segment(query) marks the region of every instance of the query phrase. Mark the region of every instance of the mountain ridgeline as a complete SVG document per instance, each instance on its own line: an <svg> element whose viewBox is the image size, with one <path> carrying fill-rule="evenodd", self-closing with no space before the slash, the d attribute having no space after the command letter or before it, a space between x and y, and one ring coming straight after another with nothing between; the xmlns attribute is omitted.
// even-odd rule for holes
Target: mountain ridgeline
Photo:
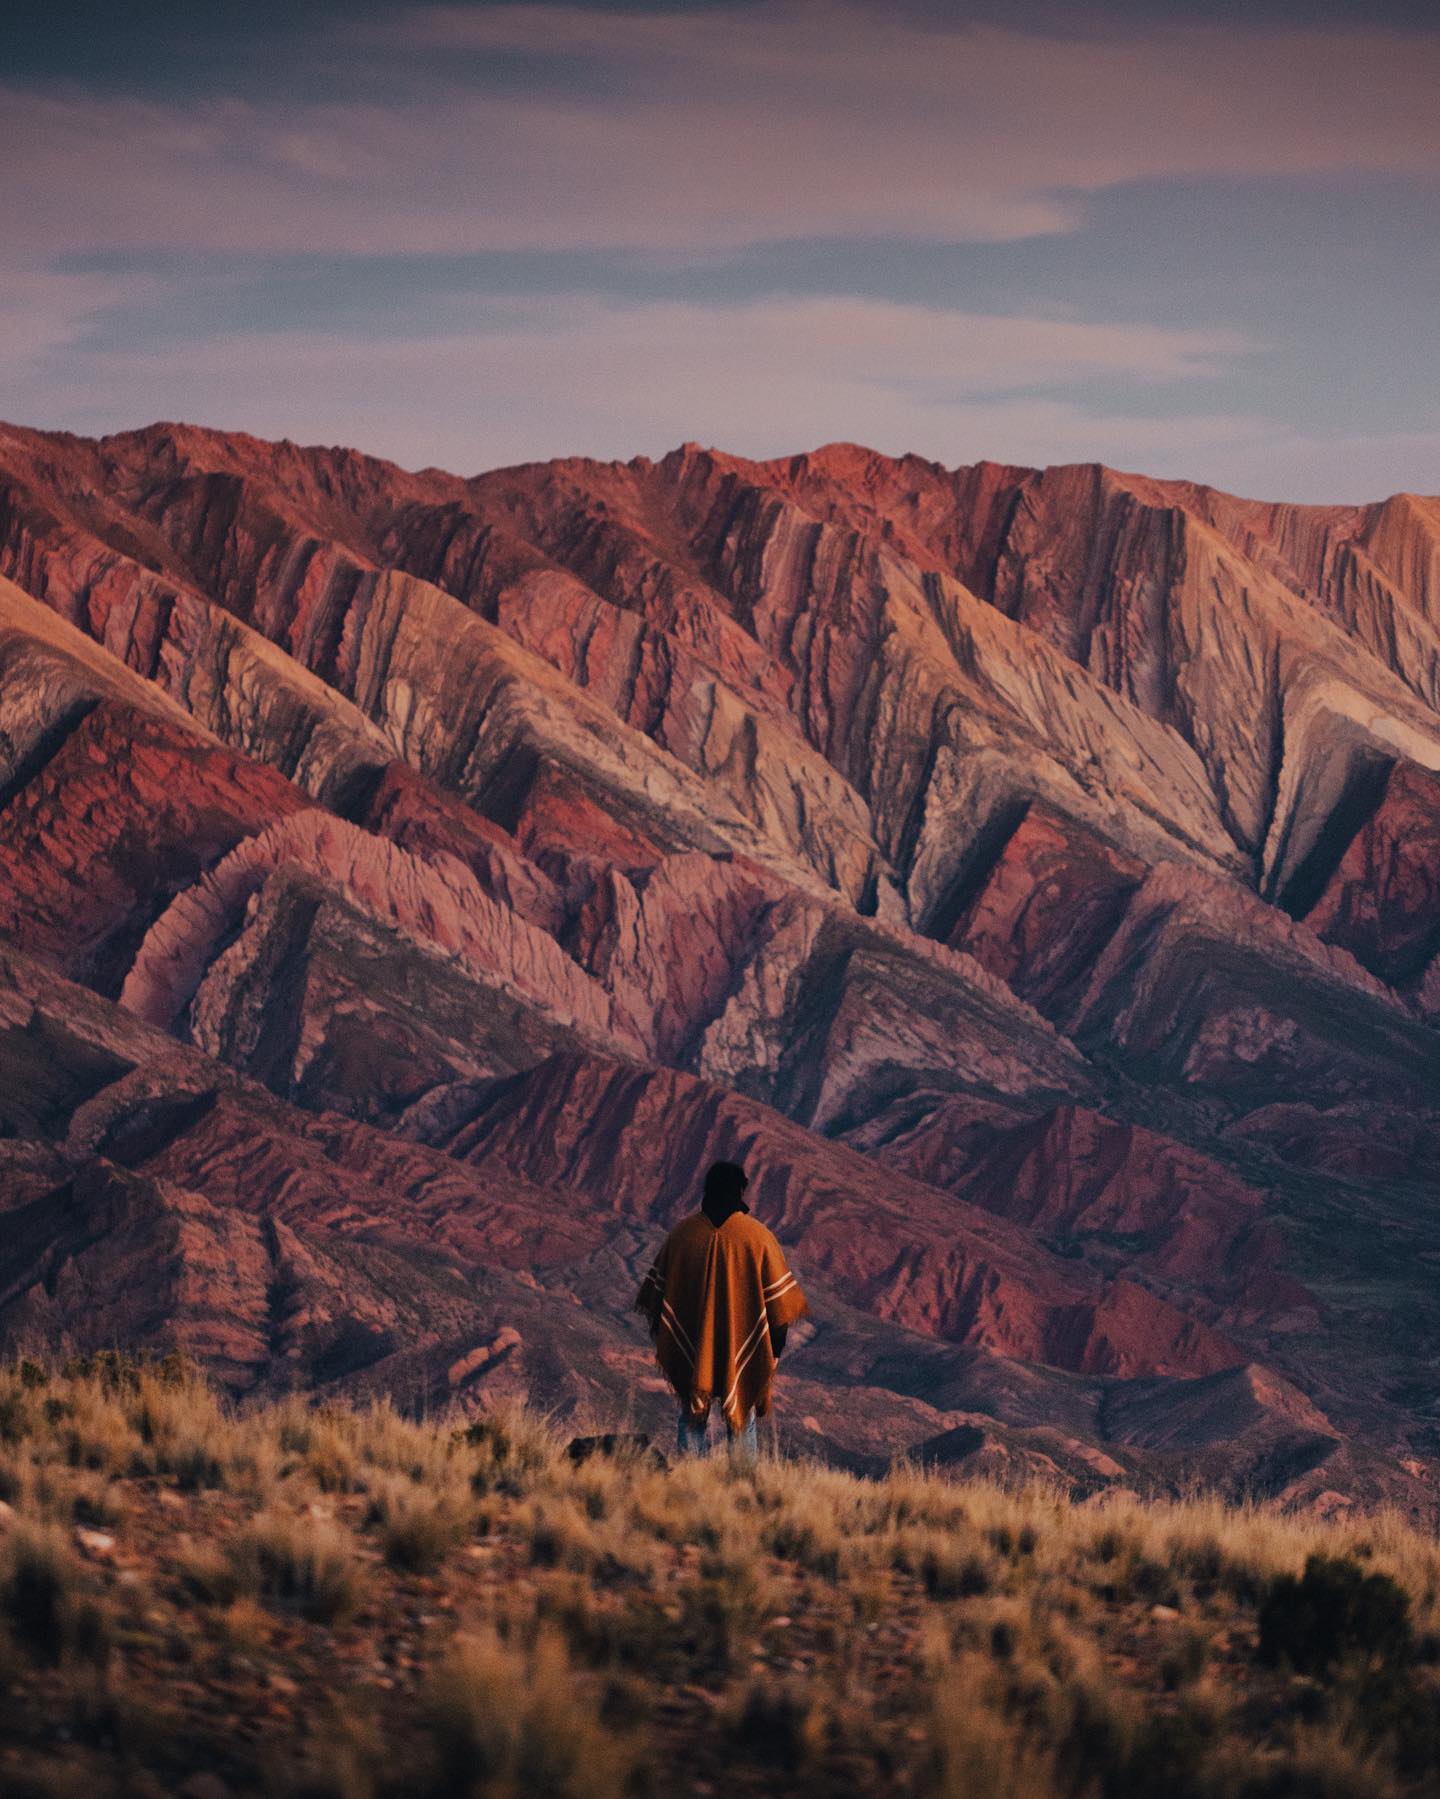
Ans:
<svg viewBox="0 0 1440 1799"><path fill-rule="evenodd" d="M763 464L686 446L658 462L538 464L470 478L177 425L97 440L0 428L0 1348L181 1347L237 1393L306 1389L476 1411L520 1394L573 1418L663 1420L670 1405L628 1301L660 1231L691 1207L708 1159L742 1159L813 1300L781 1373L783 1440L862 1471L902 1455L1096 1488L1204 1481L1329 1510L1382 1498L1433 1515L1440 1486L1440 499L1317 508L1263 503L1095 468L944 467L843 446Z"/></svg>

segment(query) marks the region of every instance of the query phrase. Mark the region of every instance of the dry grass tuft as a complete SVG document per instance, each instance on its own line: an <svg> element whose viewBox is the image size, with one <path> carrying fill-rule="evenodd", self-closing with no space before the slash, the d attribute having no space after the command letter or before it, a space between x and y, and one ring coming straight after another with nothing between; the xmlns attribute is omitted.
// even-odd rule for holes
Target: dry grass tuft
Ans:
<svg viewBox="0 0 1440 1799"><path fill-rule="evenodd" d="M473 1508L467 1488L451 1479L437 1490L401 1477L381 1476L372 1485L367 1523L378 1526L383 1557L389 1567L411 1573L430 1573L440 1566L467 1532Z"/></svg>
<svg viewBox="0 0 1440 1799"><path fill-rule="evenodd" d="M778 1682L766 1677L750 1681L729 1715L729 1736L739 1754L785 1777L802 1777L812 1768L824 1747L828 1723L828 1709L814 1685L791 1679Z"/></svg>
<svg viewBox="0 0 1440 1799"><path fill-rule="evenodd" d="M103 1665L110 1652L110 1622L98 1597L89 1591L85 1573L57 1528L21 1523L0 1544L0 1620L18 1647L43 1665L54 1665L69 1657Z"/></svg>
<svg viewBox="0 0 1440 1799"><path fill-rule="evenodd" d="M514 1497L529 1492L547 1478L563 1474L564 1452L558 1435L541 1419L518 1406L503 1406L454 1433L454 1442L468 1454L471 1481L477 1493L500 1492Z"/></svg>
<svg viewBox="0 0 1440 1799"><path fill-rule="evenodd" d="M527 1652L487 1632L458 1638L431 1688L427 1710L443 1792L508 1792L549 1796L553 1799L617 1799L624 1791L632 1757L621 1740L600 1723L597 1696L573 1674L560 1639L543 1631Z"/></svg>
<svg viewBox="0 0 1440 1799"><path fill-rule="evenodd" d="M898 1571L920 1576L927 1595L938 1599L971 1598L990 1592L998 1582L995 1561L968 1538L933 1528L909 1528L899 1531L893 1540L892 1563Z"/></svg>
<svg viewBox="0 0 1440 1799"><path fill-rule="evenodd" d="M289 1609L316 1623L333 1624L351 1616L360 1600L364 1577L355 1556L354 1540L332 1522L274 1511L257 1515L228 1548L229 1559L241 1591L249 1591L274 1607Z"/></svg>
<svg viewBox="0 0 1440 1799"><path fill-rule="evenodd" d="M1072 1788L1058 1779L1053 1755L1017 1734L1004 1716L1004 1695L995 1683L992 1671L978 1656L964 1656L931 1668L930 1700L920 1772L923 1791L940 1799L973 1799L982 1794L1008 1799L1050 1799Z"/></svg>
<svg viewBox="0 0 1440 1799"><path fill-rule="evenodd" d="M564 1569L573 1572L590 1572L599 1560L600 1548L595 1528L587 1512L567 1496L555 1495L535 1502L530 1509L528 1530L530 1558L537 1567Z"/></svg>

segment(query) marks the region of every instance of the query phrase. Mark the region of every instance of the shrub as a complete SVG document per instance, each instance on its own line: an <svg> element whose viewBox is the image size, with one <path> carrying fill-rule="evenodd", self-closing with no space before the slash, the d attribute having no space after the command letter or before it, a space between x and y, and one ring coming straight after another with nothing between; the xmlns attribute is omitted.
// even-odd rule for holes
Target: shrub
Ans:
<svg viewBox="0 0 1440 1799"><path fill-rule="evenodd" d="M0 1552L0 1613L16 1643L40 1663L56 1665L68 1652L98 1664L106 1660L109 1652L108 1621L98 1601L83 1592L83 1572L56 1530L22 1526L7 1537Z"/></svg>
<svg viewBox="0 0 1440 1799"><path fill-rule="evenodd" d="M358 1602L362 1582L349 1538L331 1524L276 1512L259 1514L240 1534L230 1548L230 1559L242 1586L274 1605L292 1608L311 1621L330 1624L349 1616Z"/></svg>
<svg viewBox="0 0 1440 1799"><path fill-rule="evenodd" d="M1205 1533L1188 1540L1171 1542L1170 1558L1175 1570L1191 1579L1202 1594L1213 1589L1220 1579L1225 1567L1225 1555L1221 1544L1213 1534Z"/></svg>
<svg viewBox="0 0 1440 1799"><path fill-rule="evenodd" d="M12 1507L24 1507L28 1505L33 1485L34 1470L30 1457L23 1451L0 1448L0 1502Z"/></svg>
<svg viewBox="0 0 1440 1799"><path fill-rule="evenodd" d="M793 1682L777 1684L767 1679L750 1681L732 1715L728 1733L736 1748L747 1758L786 1774L801 1774L824 1746L825 1720L813 1687Z"/></svg>
<svg viewBox="0 0 1440 1799"><path fill-rule="evenodd" d="M1181 1633L1177 1641L1162 1654L1159 1666L1162 1685L1169 1691L1176 1691L1198 1680L1205 1670L1209 1654L1209 1641L1203 1633L1193 1628Z"/></svg>
<svg viewBox="0 0 1440 1799"><path fill-rule="evenodd" d="M466 1518L454 1490L442 1489L437 1493L409 1481L392 1478L378 1482L372 1494L367 1522L379 1524L382 1554L388 1566L407 1573L427 1573L439 1566L458 1542L465 1529Z"/></svg>
<svg viewBox="0 0 1440 1799"><path fill-rule="evenodd" d="M766 1526L762 1539L774 1555L830 1580L839 1578L845 1550L840 1531L831 1515L796 1515L782 1512Z"/></svg>
<svg viewBox="0 0 1440 1799"><path fill-rule="evenodd" d="M1408 1596L1390 1576L1380 1573L1367 1574L1352 1558L1310 1555L1301 1577L1283 1573L1272 1582L1259 1613L1259 1654L1266 1663L1286 1662L1299 1673L1324 1675L1338 1662L1354 1657L1395 1668L1412 1660L1414 1647Z"/></svg>
<svg viewBox="0 0 1440 1799"><path fill-rule="evenodd" d="M952 1534L936 1530L910 1531L897 1536L892 1547L892 1561L900 1571L919 1575L929 1596L942 1599L974 1597L989 1592L994 1584L995 1567L984 1555Z"/></svg>
<svg viewBox="0 0 1440 1799"><path fill-rule="evenodd" d="M574 1572L588 1571L594 1567L598 1553L594 1527L585 1513L569 1499L557 1499L536 1505L531 1514L529 1535L531 1560L538 1567L561 1568Z"/></svg>
<svg viewBox="0 0 1440 1799"><path fill-rule="evenodd" d="M265 1788L276 1799L374 1799L377 1794L413 1793L413 1768L405 1768L403 1779L385 1780L386 1761L392 1761L379 1720L333 1693L298 1757L289 1767L277 1768Z"/></svg>
<svg viewBox="0 0 1440 1799"><path fill-rule="evenodd" d="M240 1598L244 1579L235 1557L208 1547L182 1555L179 1562L178 1573L180 1589L184 1596L212 1606L229 1607Z"/></svg>
<svg viewBox="0 0 1440 1799"><path fill-rule="evenodd" d="M920 1790L939 1799L975 1799L982 1794L1007 1799L1051 1799L1070 1788L1058 1782L1051 1759L1042 1748L1027 1745L995 1706L986 1671L976 1657L962 1657L953 1662L941 1661L931 1668L930 1714L919 1768Z"/></svg>
<svg viewBox="0 0 1440 1799"><path fill-rule="evenodd" d="M33 1434L40 1420L41 1410L32 1384L5 1377L0 1382L0 1444L17 1445Z"/></svg>
<svg viewBox="0 0 1440 1799"><path fill-rule="evenodd" d="M968 1552L942 1539L928 1548L922 1556L920 1571L927 1593L933 1598L967 1598L987 1593L993 1585L993 1569L982 1556L972 1551Z"/></svg>
<svg viewBox="0 0 1440 1799"><path fill-rule="evenodd" d="M269 1422L262 1414L241 1420L228 1432L223 1447L226 1490L264 1506L271 1500L281 1472L281 1450L277 1433L269 1427Z"/></svg>
<svg viewBox="0 0 1440 1799"><path fill-rule="evenodd" d="M532 1485L536 1476L559 1463L561 1454L557 1440L544 1422L518 1408L503 1408L476 1421L456 1434L456 1442L469 1452L471 1479L477 1492L498 1491L520 1493Z"/></svg>
<svg viewBox="0 0 1440 1799"><path fill-rule="evenodd" d="M132 1354L122 1350L108 1349L69 1358L61 1370L62 1377L69 1382L95 1381L110 1391L133 1391L138 1389L143 1377L162 1385L201 1387L205 1383L198 1369L182 1351L173 1350L158 1356L152 1353Z"/></svg>
<svg viewBox="0 0 1440 1799"><path fill-rule="evenodd" d="M600 1725L595 1697L575 1680L560 1640L544 1632L528 1654L490 1633L457 1639L431 1688L426 1714L437 1752L441 1791L448 1793L507 1791L548 1799L620 1799L631 1759L619 1739Z"/></svg>
<svg viewBox="0 0 1440 1799"><path fill-rule="evenodd" d="M77 1475L72 1483L70 1499L72 1515L77 1524L93 1527L110 1528L120 1523L129 1514L130 1504L126 1488L100 1475Z"/></svg>
<svg viewBox="0 0 1440 1799"><path fill-rule="evenodd" d="M226 1472L215 1447L224 1437L226 1421L215 1394L178 1364L174 1369L144 1370L135 1379L128 1409L130 1422L140 1439L136 1458L143 1469L158 1475L173 1475L185 1490L224 1486Z"/></svg>
<svg viewBox="0 0 1440 1799"><path fill-rule="evenodd" d="M1039 1534L1034 1525L1028 1522L1013 1527L1008 1522L991 1527L986 1536L991 1546L1000 1556L1010 1559L1033 1555L1039 1545Z"/></svg>
<svg viewBox="0 0 1440 1799"><path fill-rule="evenodd" d="M682 1584L678 1596L681 1612L679 1627L680 1639L704 1671L730 1672L740 1663L765 1618L774 1612L773 1594L762 1572L748 1562L713 1557L697 1579Z"/></svg>

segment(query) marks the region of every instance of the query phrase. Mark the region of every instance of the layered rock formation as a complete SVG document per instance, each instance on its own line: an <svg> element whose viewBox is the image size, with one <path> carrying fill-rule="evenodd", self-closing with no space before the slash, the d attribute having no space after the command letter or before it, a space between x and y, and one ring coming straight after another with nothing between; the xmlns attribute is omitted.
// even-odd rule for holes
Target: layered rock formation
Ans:
<svg viewBox="0 0 1440 1799"><path fill-rule="evenodd" d="M908 1451L1058 1472L1083 1484L1202 1475L1281 1493L1440 1502L1435 1262L1440 1136L1440 503L1404 495L1375 506L1280 507L1098 469L944 468L842 446L763 465L688 446L657 463L559 463L462 478L169 425L95 442L0 427L0 1206L0 1335L7 1344L181 1343L239 1388L334 1383L474 1406L519 1390L576 1411L667 1405L626 1304L637 1270L713 1155L741 1155L818 1304L787 1365L785 1430L843 1460Z"/></svg>

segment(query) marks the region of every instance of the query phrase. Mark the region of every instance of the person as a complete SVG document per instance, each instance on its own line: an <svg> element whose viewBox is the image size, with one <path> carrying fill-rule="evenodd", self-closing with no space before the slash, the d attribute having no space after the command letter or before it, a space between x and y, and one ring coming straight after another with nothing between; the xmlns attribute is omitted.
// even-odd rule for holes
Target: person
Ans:
<svg viewBox="0 0 1440 1799"><path fill-rule="evenodd" d="M718 1409L732 1446L753 1456L757 1447L756 1419L768 1413L775 1369L792 1323L809 1312L807 1303L774 1235L752 1213L742 1197L749 1181L740 1164L718 1160L706 1174L701 1208L671 1230L641 1285L634 1306L648 1321L658 1364L681 1402L677 1441L681 1453L704 1453L712 1405Z"/></svg>

